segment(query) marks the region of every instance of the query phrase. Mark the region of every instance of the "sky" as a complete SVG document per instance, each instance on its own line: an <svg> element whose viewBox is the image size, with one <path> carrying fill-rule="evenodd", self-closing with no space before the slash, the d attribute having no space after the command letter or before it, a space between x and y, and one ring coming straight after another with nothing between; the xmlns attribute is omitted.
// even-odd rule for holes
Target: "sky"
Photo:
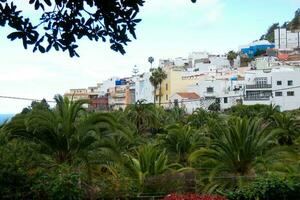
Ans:
<svg viewBox="0 0 300 200"><path fill-rule="evenodd" d="M145 6L141 8L138 18L142 19L136 29L137 40L134 40L125 47L126 55L111 51L108 43L92 42L85 39L80 41L78 51L80 58L70 58L67 52L52 52L44 54L38 53L32 53L32 49L24 50L21 41L9 41L6 37L10 32L10 28L0 27L0 96L10 96L52 100L55 94L63 94L72 88L85 88L96 84L113 76L122 77L131 75L133 66L137 65L140 72L149 71L150 65L147 60L149 56L154 56L156 66L160 58L166 58L187 57L192 51L207 51L214 54L221 54L233 50L238 50L238 47L260 38L272 23L283 23L293 18L295 12L300 6L300 0L199 0L194 4L189 0L146 0ZM17 113L32 102L0 98L0 114L9 113ZM24 6L24 13L30 16L34 14L28 6ZM21 0L15 0L15 4L22 6Z"/></svg>

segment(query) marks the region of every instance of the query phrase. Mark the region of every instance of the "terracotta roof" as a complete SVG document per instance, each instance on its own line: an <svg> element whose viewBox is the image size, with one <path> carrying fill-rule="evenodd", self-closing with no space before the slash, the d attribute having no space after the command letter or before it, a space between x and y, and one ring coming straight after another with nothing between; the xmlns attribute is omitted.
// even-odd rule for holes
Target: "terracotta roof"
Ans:
<svg viewBox="0 0 300 200"><path fill-rule="evenodd" d="M278 59L281 61L287 60L289 57L289 55L288 54L284 54L280 53L282 54L278 54Z"/></svg>
<svg viewBox="0 0 300 200"><path fill-rule="evenodd" d="M187 92L183 93L175 93L177 94L183 98L188 99L198 99L201 97L199 95L195 93L190 93Z"/></svg>

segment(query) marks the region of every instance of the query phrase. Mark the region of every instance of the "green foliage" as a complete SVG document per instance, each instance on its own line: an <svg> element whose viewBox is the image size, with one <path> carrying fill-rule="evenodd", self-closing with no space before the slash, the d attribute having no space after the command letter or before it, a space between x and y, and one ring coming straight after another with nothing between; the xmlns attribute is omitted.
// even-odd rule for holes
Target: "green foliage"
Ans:
<svg viewBox="0 0 300 200"><path fill-rule="evenodd" d="M16 115L11 121L0 126L0 194L2 199L126 199L134 198L140 195L163 195L175 192L197 192L201 193L212 192L221 193L225 191L234 199L245 199L245 195L260 199L278 197L282 194L290 195L290 190L299 191L299 186L294 184L294 178L291 184L283 184L284 177L299 177L300 167L300 156L299 111L285 112L280 112L278 107L274 105L236 106L224 113L208 111L200 108L194 111L192 115L187 115L183 109L176 107L172 109L166 110L153 104L146 104L142 101L127 107L124 111L120 110L109 113L88 113L83 108L84 101L73 102L60 96L56 96L57 106L51 110L45 103L33 103L25 113ZM270 174L276 174L279 180L271 179ZM258 177L268 177L265 179L258 179Z"/></svg>
<svg viewBox="0 0 300 200"><path fill-rule="evenodd" d="M166 149L172 157L175 157L175 161L176 161L185 166L189 165L188 164L188 158L191 153L197 149L201 147L205 146L205 141L207 141L202 133L201 133L195 129L187 125L186 126L177 124L178 125L172 125L166 128L167 133L159 135L158 140L159 140L159 144L161 147Z"/></svg>
<svg viewBox="0 0 300 200"><path fill-rule="evenodd" d="M160 67L157 68L153 69L152 68L152 73L150 79L149 79L154 88L154 104L156 104L156 92L158 88L159 90L159 106L161 103L161 98L162 94L161 93L162 85L161 85L163 81L167 78L167 75L164 70Z"/></svg>
<svg viewBox="0 0 300 200"><path fill-rule="evenodd" d="M34 184L31 189L34 193L36 199L48 199L69 200L78 200L83 199L84 195L84 190L81 184L85 183L80 173L73 169L68 166L61 165L56 168L50 170L44 170L38 171L35 175L34 180Z"/></svg>
<svg viewBox="0 0 300 200"><path fill-rule="evenodd" d="M294 17L288 25L289 29L294 30L300 29L300 8L295 12L295 16Z"/></svg>
<svg viewBox="0 0 300 200"><path fill-rule="evenodd" d="M289 177L288 178L275 176L266 177L260 178L250 184L235 191L230 192L226 195L228 199L233 200L269 200L273 199L280 200L294 200L300 198L300 187L299 180Z"/></svg>
<svg viewBox="0 0 300 200"><path fill-rule="evenodd" d="M257 104L255 105L249 105L251 106L245 105L237 105L232 107L228 110L229 114L233 115L234 116L251 118L256 117L261 117L265 119L270 119L272 115L279 111L279 109L277 106L271 105L265 105Z"/></svg>
<svg viewBox="0 0 300 200"><path fill-rule="evenodd" d="M260 40L267 40L272 43L276 42L275 41L275 39L274 30L276 30L278 27L279 29L279 23L274 23L273 25L268 28L267 33L261 36Z"/></svg>
<svg viewBox="0 0 300 200"><path fill-rule="evenodd" d="M233 66L234 62L235 58L236 59L238 55L237 53L233 51L229 51L227 55L227 59L230 61L230 65Z"/></svg>
<svg viewBox="0 0 300 200"><path fill-rule="evenodd" d="M241 62L240 66L241 64L241 67L248 67L248 65L252 60L253 59L246 56L241 56L240 62Z"/></svg>
<svg viewBox="0 0 300 200"><path fill-rule="evenodd" d="M260 158L266 158L266 151L271 149L271 145L274 137L274 135L268 132L261 120L242 118L244 119L238 118L228 122L226 127L221 128L211 134L212 139L211 144L207 147L194 152L190 157L190 162L196 162L200 159L202 163L201 167L206 168L210 168L212 169L206 173L210 173L209 184L206 185L207 189L225 188L230 187L235 187L243 182L244 177L251 177L257 175L256 167ZM221 179L217 178L222 176L232 177L232 180Z"/></svg>
<svg viewBox="0 0 300 200"><path fill-rule="evenodd" d="M215 102L211 104L208 108L209 111L217 112L220 111L220 102Z"/></svg>
<svg viewBox="0 0 300 200"><path fill-rule="evenodd" d="M274 127L273 131L276 132L278 140L278 143L281 145L293 145L296 138L298 138L300 135L300 129L299 131L300 126L299 122L294 115L287 113L277 113L273 115L272 114L273 122L273 127Z"/></svg>
<svg viewBox="0 0 300 200"><path fill-rule="evenodd" d="M129 120L136 125L137 130L139 134L145 134L148 130L148 133L151 127L155 127L159 123L159 119L158 119L156 107L152 104L145 104L144 101L139 101L132 105L129 105L125 110L125 112Z"/></svg>
<svg viewBox="0 0 300 200"><path fill-rule="evenodd" d="M197 108L188 118L188 124L189 124L194 127L199 128L200 128L208 124L210 120L215 119L219 119L219 117L217 113L215 112L209 112L201 108Z"/></svg>
<svg viewBox="0 0 300 200"><path fill-rule="evenodd" d="M81 101L73 102L58 95L55 99L57 103L57 106L55 110L34 110L29 114L27 118L22 117L14 119L8 126L12 137L25 139L33 142L41 146L41 153L52 156L53 159L58 163L63 163L65 162L72 163L77 156L87 155L89 149L94 148L94 150L101 148L103 146L107 148L105 144L97 141L105 137L107 132L109 132L113 127L113 119L107 114L98 113L90 114L89 116L80 118L83 111L82 105L87 101Z"/></svg>

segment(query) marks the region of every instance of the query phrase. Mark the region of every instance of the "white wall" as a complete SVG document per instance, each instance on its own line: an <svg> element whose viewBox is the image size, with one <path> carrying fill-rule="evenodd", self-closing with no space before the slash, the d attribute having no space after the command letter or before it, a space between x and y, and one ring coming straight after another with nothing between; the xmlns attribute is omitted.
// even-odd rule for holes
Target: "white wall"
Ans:
<svg viewBox="0 0 300 200"><path fill-rule="evenodd" d="M273 94L272 103L280 106L281 110L291 110L300 108L300 72L292 70L288 71L283 71L277 70L279 71L273 71L272 76ZM287 92L290 92L288 91L292 91L294 92L294 96L287 96ZM275 92L282 92L282 96L275 96ZM289 80L293 81L293 85L289 86L288 83ZM280 86L277 85L277 81L282 81L282 85Z"/></svg>
<svg viewBox="0 0 300 200"><path fill-rule="evenodd" d="M135 77L134 82L135 80L135 99L136 101L145 99L147 103L153 103L154 99L154 94L153 96L154 89L149 79L151 75L150 71L139 76Z"/></svg>
<svg viewBox="0 0 300 200"><path fill-rule="evenodd" d="M99 96L103 96L107 94L108 89L111 88L115 87L115 81L120 78L114 77L113 77L109 79L104 81L103 82L100 88Z"/></svg>
<svg viewBox="0 0 300 200"><path fill-rule="evenodd" d="M295 48L299 47L300 41L300 33L298 32L293 32L286 30L288 29L280 28L282 29L278 29L274 30L275 38L275 48L280 49L289 49L291 50Z"/></svg>
<svg viewBox="0 0 300 200"><path fill-rule="evenodd" d="M245 78L245 84L250 85L255 84L255 78L260 77L267 77L268 81L268 84L272 84L272 88L264 89L256 89L250 91L267 90L272 90L272 96L270 100L256 101L244 101L244 105L266 104L264 105L274 104L280 106L281 111L291 110L300 108L300 78L299 80L300 75L300 71L284 67L286 68L273 68L270 73L264 73L263 70L256 70L247 72ZM294 96L288 96L286 92L294 92ZM276 92L281 92L283 96L276 96ZM288 82L290 79L293 83L289 87ZM277 81L281 81L283 85L277 85Z"/></svg>

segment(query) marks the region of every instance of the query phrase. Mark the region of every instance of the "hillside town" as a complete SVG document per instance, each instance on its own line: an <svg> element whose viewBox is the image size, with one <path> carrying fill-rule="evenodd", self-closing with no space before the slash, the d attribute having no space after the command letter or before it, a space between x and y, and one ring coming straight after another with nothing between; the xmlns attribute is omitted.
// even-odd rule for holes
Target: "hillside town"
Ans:
<svg viewBox="0 0 300 200"><path fill-rule="evenodd" d="M230 52L226 55L214 55L207 52L192 52L186 57L181 57L170 59L159 59L159 63L158 68L162 69L167 76L157 85L156 90L150 80L155 68L152 66L148 72L139 72L137 65L133 69L133 75L130 77L111 77L103 82L87 88L73 89L65 93L65 96L75 101L81 99L87 99L90 103L87 108L92 111L99 110L110 110L125 109L126 106L138 102L159 104L166 108L171 108L177 106L185 109L187 113L191 113L198 108L211 109L225 110L237 104L251 105L258 104L271 105L278 105L281 111L296 109L300 108L300 102L297 100L300 96L300 31L289 31L285 28L274 29L275 43L271 43L266 40L261 40L255 41L247 45L240 46L238 52ZM152 65L154 58L150 57L149 61Z"/></svg>

